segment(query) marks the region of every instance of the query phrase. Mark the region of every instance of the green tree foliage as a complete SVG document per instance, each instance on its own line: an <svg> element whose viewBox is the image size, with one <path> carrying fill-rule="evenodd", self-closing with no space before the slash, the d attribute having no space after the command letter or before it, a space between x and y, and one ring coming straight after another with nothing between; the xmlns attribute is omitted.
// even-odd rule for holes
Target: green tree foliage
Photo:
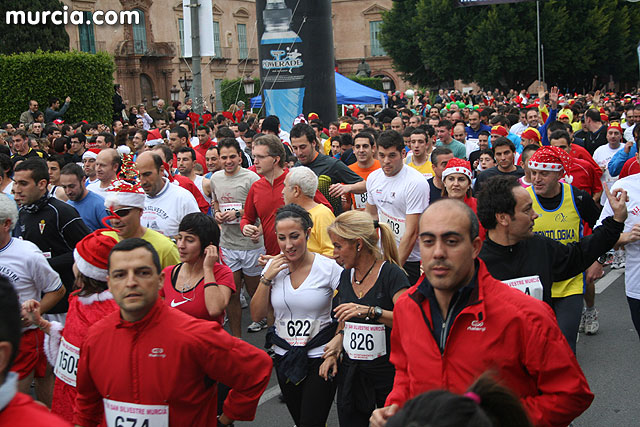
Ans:
<svg viewBox="0 0 640 427"><path fill-rule="evenodd" d="M46 53L40 51L9 55L0 55L0 94L0 121L17 122L20 114L28 108L28 101L32 99L37 100L43 113L48 104L48 98L55 96L63 101L67 96L71 96L71 105L64 117L67 122L75 122L83 120L110 123L112 115L113 75L115 69L113 59L106 53L91 54L79 52L62 52Z"/></svg>
<svg viewBox="0 0 640 427"><path fill-rule="evenodd" d="M537 78L537 64L536 3L530 2L459 8L450 0L397 0L384 18L381 36L382 45L394 61L395 68L415 84L433 85L458 79L477 82L486 87L499 86L504 88L525 87ZM640 40L640 5L620 0L549 0L540 2L541 41L544 46L545 76L547 81L567 89L590 89L595 75L599 76L600 84L611 76L617 81L635 82L638 77L637 45Z"/></svg>
<svg viewBox="0 0 640 427"><path fill-rule="evenodd" d="M250 98L256 96L256 94L247 95L244 90L244 86L242 83L242 78L235 79L226 79L221 82L221 92L223 107L225 111L233 104L237 104L237 102L241 100L245 102L246 107L250 108ZM254 78L254 90L257 93L260 87L260 78Z"/></svg>
<svg viewBox="0 0 640 427"><path fill-rule="evenodd" d="M58 0L1 0L0 5L0 34L2 38L0 45L0 54L8 54L24 52L34 52L39 49L45 51L69 51L69 38L63 25L54 25L47 20L47 24L34 25L8 24L5 20L7 11L29 11L36 12L62 10L64 4Z"/></svg>
<svg viewBox="0 0 640 427"><path fill-rule="evenodd" d="M360 77L353 75L346 76L351 80L360 84L379 91L384 92L382 82L382 78L372 77Z"/></svg>

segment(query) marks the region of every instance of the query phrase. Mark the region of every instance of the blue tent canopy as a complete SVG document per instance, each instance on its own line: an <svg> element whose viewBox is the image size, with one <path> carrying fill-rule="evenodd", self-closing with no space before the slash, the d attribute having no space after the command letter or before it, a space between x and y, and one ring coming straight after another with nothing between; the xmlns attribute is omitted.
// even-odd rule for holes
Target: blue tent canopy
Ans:
<svg viewBox="0 0 640 427"><path fill-rule="evenodd" d="M382 92L375 90L351 80L336 72L335 76L336 93L337 105L359 104L372 104L377 105L381 104L381 97L384 97L386 103L388 101L387 96ZM250 99L250 108L262 108L262 99L260 95Z"/></svg>

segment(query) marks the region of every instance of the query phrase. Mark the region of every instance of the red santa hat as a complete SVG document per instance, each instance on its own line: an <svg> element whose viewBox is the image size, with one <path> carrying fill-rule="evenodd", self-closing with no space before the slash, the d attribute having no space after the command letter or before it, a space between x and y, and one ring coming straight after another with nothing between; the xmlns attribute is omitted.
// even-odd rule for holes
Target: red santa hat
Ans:
<svg viewBox="0 0 640 427"><path fill-rule="evenodd" d="M619 122L612 122L608 127L607 131L612 129L616 130L622 134L624 133Z"/></svg>
<svg viewBox="0 0 640 427"><path fill-rule="evenodd" d="M447 176L452 174L457 173L463 174L469 178L469 180L472 180L472 174L471 167L469 162L465 160L457 158L451 158L447 163L445 169L442 174L442 180L444 180Z"/></svg>
<svg viewBox="0 0 640 427"><path fill-rule="evenodd" d="M144 209L145 203L145 194L139 182L137 170L130 154L123 155L122 167L117 179L112 182L110 187L106 190L107 194L105 198L105 207L110 208L114 206L124 206Z"/></svg>
<svg viewBox="0 0 640 427"><path fill-rule="evenodd" d="M507 137L508 135L508 131L505 126L497 125L491 128L491 135L498 135L503 137Z"/></svg>
<svg viewBox="0 0 640 427"><path fill-rule="evenodd" d="M568 173L571 167L572 161L568 153L559 147L547 146L543 146L533 154L528 163L530 169L544 171L555 171L560 172L564 170L565 173Z"/></svg>
<svg viewBox="0 0 640 427"><path fill-rule="evenodd" d="M89 159L97 159L97 155L99 154L100 150L99 148L92 148L87 150L86 150L84 154L82 156L82 160Z"/></svg>
<svg viewBox="0 0 640 427"><path fill-rule="evenodd" d="M306 124L308 123L304 116L304 114L299 114L294 120L293 124L294 126L301 123Z"/></svg>
<svg viewBox="0 0 640 427"><path fill-rule="evenodd" d="M57 119L52 122L57 125L62 124L66 121L63 120L61 119Z"/></svg>
<svg viewBox="0 0 640 427"><path fill-rule="evenodd" d="M147 139L145 143L145 145L149 146L150 147L158 145L163 143L164 141L161 135L160 130L156 128L157 129L150 130L147 134Z"/></svg>
<svg viewBox="0 0 640 427"><path fill-rule="evenodd" d="M77 268L83 275L95 280L106 282L108 271L107 269L108 259L111 249L115 246L117 242L113 237L103 234L103 230L97 230L92 233L84 237L76 246L73 253L75 263Z"/></svg>

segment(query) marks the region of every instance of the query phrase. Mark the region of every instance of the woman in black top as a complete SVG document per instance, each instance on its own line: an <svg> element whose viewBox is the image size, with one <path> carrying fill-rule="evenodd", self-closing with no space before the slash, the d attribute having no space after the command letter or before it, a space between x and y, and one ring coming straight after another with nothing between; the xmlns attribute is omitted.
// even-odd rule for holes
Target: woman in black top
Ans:
<svg viewBox="0 0 640 427"><path fill-rule="evenodd" d="M387 396L392 389L395 370L389 359L390 350L389 345L394 303L410 285L406 274L399 265L397 248L392 232L386 224L380 224L363 211L349 211L340 215L327 230L334 246L334 257L337 263L344 267L340 280L334 314L339 323L338 330L333 340L326 345L323 358L327 359L320 372L325 379L338 374L338 389L337 402L340 425L349 427L368 426L370 415L376 407L383 407ZM383 252L378 249L378 229L381 235Z"/></svg>

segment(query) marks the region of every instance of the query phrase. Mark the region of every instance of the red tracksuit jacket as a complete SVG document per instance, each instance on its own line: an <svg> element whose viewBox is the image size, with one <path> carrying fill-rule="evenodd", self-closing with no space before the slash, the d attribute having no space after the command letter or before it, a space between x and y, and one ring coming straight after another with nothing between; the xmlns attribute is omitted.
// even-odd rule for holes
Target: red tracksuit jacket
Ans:
<svg viewBox="0 0 640 427"><path fill-rule="evenodd" d="M442 355L429 327L432 321L429 300L417 289L424 277L399 298L394 308L394 323L391 335L391 348L390 361L395 365L396 373L392 392L388 396L386 405L396 404L402 405L409 399L421 393L436 389L446 389L461 394L485 371L494 370L499 378L520 398L534 424L538 426L566 426L589 407L594 397L576 359L557 325L554 314L548 305L502 283L492 277L483 262L479 259L476 287L467 304L453 322Z"/></svg>
<svg viewBox="0 0 640 427"><path fill-rule="evenodd" d="M264 351L230 335L216 322L200 320L165 305L159 298L149 313L141 320L133 323L122 320L118 310L93 326L81 348L77 380L77 395L73 423L87 427L104 423L103 398L120 402L150 405L169 405L169 424L179 426L210 426L216 424L217 408L217 386L206 386L205 376L232 388L224 405L224 414L235 420L253 420L258 402L268 383L272 368L272 361Z"/></svg>

